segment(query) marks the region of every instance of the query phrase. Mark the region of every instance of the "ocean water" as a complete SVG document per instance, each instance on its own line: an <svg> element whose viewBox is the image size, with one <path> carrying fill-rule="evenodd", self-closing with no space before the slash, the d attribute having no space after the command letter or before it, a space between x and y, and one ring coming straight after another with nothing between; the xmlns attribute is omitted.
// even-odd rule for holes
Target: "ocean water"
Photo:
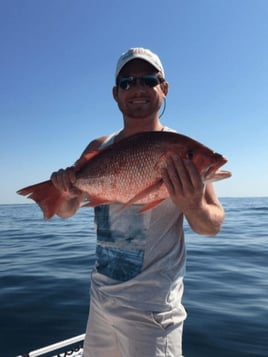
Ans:
<svg viewBox="0 0 268 357"><path fill-rule="evenodd" d="M45 222L37 205L33 204L25 205L0 205L0 357L11 357L84 333L87 321L89 297L90 273L94 262L95 238L92 209L81 209L74 217L67 219L54 218ZM226 214L224 225L217 237L212 238L196 235L185 225L188 254L185 284L184 304L188 314L184 327L183 345L185 357L225 357L268 356L268 198L221 198Z"/></svg>

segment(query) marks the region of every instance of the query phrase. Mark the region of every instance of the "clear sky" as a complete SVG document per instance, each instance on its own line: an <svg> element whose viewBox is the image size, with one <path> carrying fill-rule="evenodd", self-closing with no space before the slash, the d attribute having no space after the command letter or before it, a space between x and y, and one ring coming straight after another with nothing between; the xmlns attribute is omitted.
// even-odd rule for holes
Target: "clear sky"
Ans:
<svg viewBox="0 0 268 357"><path fill-rule="evenodd" d="M111 93L114 82L114 71L117 58L130 47L142 47L149 48L158 53L164 65L167 79L170 86L163 123L184 134L192 137L226 156L230 161L223 167L233 172L233 178L215 183L216 192L220 197L233 196L268 196L268 0L134 0L0 0L0 158L1 172L0 203L25 203L30 201L16 194L19 188L48 179L52 171L73 164L88 143L94 138L118 130L122 123L122 118Z"/></svg>

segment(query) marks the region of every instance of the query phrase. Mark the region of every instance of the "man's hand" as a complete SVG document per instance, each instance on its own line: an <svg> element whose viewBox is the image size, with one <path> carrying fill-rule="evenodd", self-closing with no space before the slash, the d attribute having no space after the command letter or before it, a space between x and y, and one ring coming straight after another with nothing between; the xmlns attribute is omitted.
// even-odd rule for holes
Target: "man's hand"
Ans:
<svg viewBox="0 0 268 357"><path fill-rule="evenodd" d="M200 176L194 164L189 160L183 160L177 155L171 155L167 160L167 167L162 170L162 176L171 198L178 208L185 214L191 210L199 209L202 203L204 196L205 186L202 181Z"/></svg>
<svg viewBox="0 0 268 357"><path fill-rule="evenodd" d="M183 160L177 155L172 155L167 160L167 167L162 170L162 176L171 198L178 208L185 216L192 229L197 233L212 236L218 233L224 218L224 211L216 195L212 183L204 184L202 181L201 177L193 163L189 160Z"/></svg>
<svg viewBox="0 0 268 357"><path fill-rule="evenodd" d="M56 172L52 173L51 178L50 178L55 187L59 190L65 192L70 192L71 189L76 180L76 177L74 167L68 167L70 168L62 169L61 169Z"/></svg>

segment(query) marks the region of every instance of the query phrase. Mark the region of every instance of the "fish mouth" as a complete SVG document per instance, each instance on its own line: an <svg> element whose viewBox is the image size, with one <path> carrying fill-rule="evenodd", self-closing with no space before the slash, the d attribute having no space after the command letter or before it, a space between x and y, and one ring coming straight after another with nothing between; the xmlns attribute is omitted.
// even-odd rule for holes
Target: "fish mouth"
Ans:
<svg viewBox="0 0 268 357"><path fill-rule="evenodd" d="M214 165L210 166L201 173L202 180L204 183L213 182L221 180L228 178L232 176L231 172L226 170L221 170L218 168L222 165Z"/></svg>

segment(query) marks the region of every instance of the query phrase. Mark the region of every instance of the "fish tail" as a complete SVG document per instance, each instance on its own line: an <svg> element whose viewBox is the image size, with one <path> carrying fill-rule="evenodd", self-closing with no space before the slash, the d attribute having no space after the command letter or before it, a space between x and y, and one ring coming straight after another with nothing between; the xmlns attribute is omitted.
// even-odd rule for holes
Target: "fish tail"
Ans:
<svg viewBox="0 0 268 357"><path fill-rule="evenodd" d="M65 194L57 189L50 180L33 185L28 186L17 191L18 194L25 196L34 200L39 206L43 212L45 219L49 219L56 214L59 208L65 199Z"/></svg>

